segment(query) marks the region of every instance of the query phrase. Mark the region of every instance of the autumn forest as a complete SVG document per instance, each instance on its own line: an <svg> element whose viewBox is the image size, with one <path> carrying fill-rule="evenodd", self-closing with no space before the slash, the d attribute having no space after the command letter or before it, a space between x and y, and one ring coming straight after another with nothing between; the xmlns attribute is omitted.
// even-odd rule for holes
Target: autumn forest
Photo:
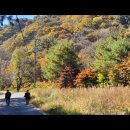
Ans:
<svg viewBox="0 0 130 130"><path fill-rule="evenodd" d="M30 89L34 94L34 99L32 103L39 107L43 103L47 102L41 109L54 114L100 114L125 114L129 112L128 102L124 106L118 102L119 109L108 103L107 105L106 97L102 94L106 93L109 98L114 94L113 91L117 92L117 96L111 98L118 101L117 97L121 95L124 91L128 92L130 84L130 15L36 15L33 19L21 18L12 25L7 25L0 27L0 89L3 90L9 89L19 91ZM68 102L65 106L63 99L66 101L73 100L72 106L74 106L72 112ZM93 102L86 98L85 91ZM122 99L124 101L128 101L129 96ZM92 104L96 104L98 109L93 109L95 108ZM104 100L102 104L97 101L99 100ZM82 106L88 103L86 109ZM35 98L38 94L41 99ZM36 78L36 86L34 82L34 78ZM36 71L36 77L34 75L34 71ZM110 106L115 109L109 109ZM75 104L81 105L76 107ZM79 96L79 100L75 97ZM50 106L48 102L52 102ZM100 108L100 106L104 106L104 108ZM103 105L106 103L106 106Z"/></svg>

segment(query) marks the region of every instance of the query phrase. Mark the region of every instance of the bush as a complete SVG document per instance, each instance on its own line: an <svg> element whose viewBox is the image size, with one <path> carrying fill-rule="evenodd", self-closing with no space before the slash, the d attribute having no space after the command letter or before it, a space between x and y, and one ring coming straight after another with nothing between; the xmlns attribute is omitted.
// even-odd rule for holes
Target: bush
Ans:
<svg viewBox="0 0 130 130"><path fill-rule="evenodd" d="M93 24L97 29L102 22L103 20L103 17L102 16L98 16L98 17L93 18Z"/></svg>
<svg viewBox="0 0 130 130"><path fill-rule="evenodd" d="M118 83L117 70L111 69L108 71L108 79L109 79L108 83L113 85L117 85Z"/></svg>
<svg viewBox="0 0 130 130"><path fill-rule="evenodd" d="M100 38L99 34L101 33L97 31L94 32L90 33L86 35L86 37L89 41L94 42Z"/></svg>
<svg viewBox="0 0 130 130"><path fill-rule="evenodd" d="M109 83L116 85L119 83L119 84L123 84L125 86L130 85L130 59L129 61L130 56L128 56L128 58L119 63L118 63L115 65L114 66L109 72L108 75L109 79Z"/></svg>
<svg viewBox="0 0 130 130"><path fill-rule="evenodd" d="M104 73L98 73L97 78L97 82L99 83L100 87L104 87L107 83L107 77L106 79L107 75Z"/></svg>
<svg viewBox="0 0 130 130"><path fill-rule="evenodd" d="M86 87L93 86L97 84L97 72L94 70L83 70L76 76L75 85L78 87Z"/></svg>
<svg viewBox="0 0 130 130"><path fill-rule="evenodd" d="M130 38L130 31L128 31L124 34L126 38Z"/></svg>
<svg viewBox="0 0 130 130"><path fill-rule="evenodd" d="M119 26L119 23L115 21L113 21L112 24L112 26Z"/></svg>
<svg viewBox="0 0 130 130"><path fill-rule="evenodd" d="M121 62L123 63L118 64L117 63L115 67L117 71L118 83L123 84L125 86L130 85L130 60L126 61Z"/></svg>
<svg viewBox="0 0 130 130"><path fill-rule="evenodd" d="M106 28L107 27L107 23L103 23L105 22L101 23L100 28Z"/></svg>
<svg viewBox="0 0 130 130"><path fill-rule="evenodd" d="M60 78L56 81L58 82L58 86L62 88L63 87L75 87L74 82L74 80L79 71L79 70L75 68L69 67L66 66L62 71L60 75Z"/></svg>
<svg viewBox="0 0 130 130"><path fill-rule="evenodd" d="M53 83L49 81L46 82L46 81L42 82L37 82L37 87L42 88L51 88L55 87L55 83Z"/></svg>

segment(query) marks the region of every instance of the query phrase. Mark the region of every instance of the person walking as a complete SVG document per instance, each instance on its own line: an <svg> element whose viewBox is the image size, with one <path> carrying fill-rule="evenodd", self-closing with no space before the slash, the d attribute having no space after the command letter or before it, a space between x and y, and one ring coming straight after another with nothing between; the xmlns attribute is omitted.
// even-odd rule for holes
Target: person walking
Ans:
<svg viewBox="0 0 130 130"><path fill-rule="evenodd" d="M29 91L28 89L25 93L24 98L25 96L26 104L28 105L31 98L31 96Z"/></svg>
<svg viewBox="0 0 130 130"><path fill-rule="evenodd" d="M11 93L8 89L7 92L5 94L6 105L9 106L10 104Z"/></svg>

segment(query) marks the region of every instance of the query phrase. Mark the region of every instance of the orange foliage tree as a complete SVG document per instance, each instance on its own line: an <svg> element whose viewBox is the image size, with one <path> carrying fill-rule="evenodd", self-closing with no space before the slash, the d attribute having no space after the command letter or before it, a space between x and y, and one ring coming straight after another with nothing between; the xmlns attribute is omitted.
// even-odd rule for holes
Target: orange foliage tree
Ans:
<svg viewBox="0 0 130 130"><path fill-rule="evenodd" d="M78 87L87 87L92 86L97 84L97 71L93 70L92 70L87 69L83 70L76 76L75 85Z"/></svg>
<svg viewBox="0 0 130 130"><path fill-rule="evenodd" d="M116 67L118 70L119 79L119 83L126 85L130 85L130 58L129 56L129 60L123 61L121 64L117 64Z"/></svg>
<svg viewBox="0 0 130 130"><path fill-rule="evenodd" d="M79 70L71 66L67 66L61 71L60 76L57 81L58 84L56 85L61 88L64 87L72 87L72 88L76 87L74 84L74 80L79 71Z"/></svg>
<svg viewBox="0 0 130 130"><path fill-rule="evenodd" d="M122 62L115 65L113 69L111 69L111 71L109 73L109 81L110 81L112 82L110 83L115 82L125 85L123 86L130 85L130 54L127 59L123 60Z"/></svg>

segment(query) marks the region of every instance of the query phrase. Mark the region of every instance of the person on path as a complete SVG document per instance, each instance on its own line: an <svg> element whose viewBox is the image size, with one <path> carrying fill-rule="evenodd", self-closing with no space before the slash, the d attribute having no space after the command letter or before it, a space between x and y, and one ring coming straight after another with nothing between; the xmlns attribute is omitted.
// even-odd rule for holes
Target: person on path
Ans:
<svg viewBox="0 0 130 130"><path fill-rule="evenodd" d="M5 98L7 106L11 105L10 104L11 93L8 89L7 92L5 94Z"/></svg>
<svg viewBox="0 0 130 130"><path fill-rule="evenodd" d="M31 96L29 91L28 89L25 93L24 98L25 96L26 104L28 105L31 98Z"/></svg>

